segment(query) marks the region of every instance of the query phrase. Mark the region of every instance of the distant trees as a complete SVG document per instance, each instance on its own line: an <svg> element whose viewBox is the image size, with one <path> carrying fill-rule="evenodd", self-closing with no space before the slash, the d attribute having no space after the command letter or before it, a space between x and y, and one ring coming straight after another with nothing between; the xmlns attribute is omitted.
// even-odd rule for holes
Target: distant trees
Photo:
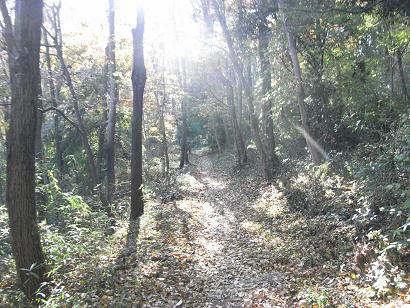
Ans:
<svg viewBox="0 0 410 308"><path fill-rule="evenodd" d="M403 102L408 102L407 49L409 45L407 6L395 1L389 3L373 1L364 4L359 1L318 1L314 4L304 1L284 1L198 0L197 9L202 11L203 25L216 40L208 45L215 50L224 50L219 63L231 63L221 72L227 76L230 69L235 71L234 76L229 78L230 86L225 82L212 92L226 91L218 98L221 104L226 99L230 115L238 118L231 125L234 137L241 130L246 144L256 147L262 172L266 180L272 179L280 163L277 146L283 154L285 140L292 140L299 146L287 149L289 155L307 149L313 164L321 164L327 157L326 151L340 149L347 145L354 146L360 138L377 136L377 131L383 131L383 117L375 110L381 106L387 111L391 106L389 100L397 102L399 106L394 112L403 111ZM365 122L369 125L362 132L355 124ZM236 144L237 157L245 157L240 152L240 142ZM214 21L219 23L220 32L213 30ZM390 85L383 90L378 85L386 83ZM224 39L226 46L221 46L218 39ZM232 111L232 98L236 110ZM214 59L203 60L212 63Z"/></svg>
<svg viewBox="0 0 410 308"><path fill-rule="evenodd" d="M106 138L105 149L106 155L107 183L106 187L107 193L107 199L108 203L112 203L113 199L113 195L115 188L115 137L116 113L118 98L118 88L116 75L115 36L115 15L114 0L108 0L108 13L109 35L107 49L107 58L108 96L109 100L108 109L108 121L106 133Z"/></svg>
<svg viewBox="0 0 410 308"><path fill-rule="evenodd" d="M109 203L103 191L94 153L92 147L87 131L83 117L83 113L80 108L80 101L67 64L64 57L63 48L63 43L60 16L60 6L54 5L51 8L51 16L50 16L54 34L48 33L53 41L56 52L56 56L67 87L71 96L76 122L70 120L70 122L77 130L80 136L83 147L86 155L91 182L91 188L96 190L100 199L102 206L110 220L111 225L115 224L114 216ZM53 110L61 114L65 114L61 111L53 107L48 110Z"/></svg>
<svg viewBox="0 0 410 308"><path fill-rule="evenodd" d="M278 0L278 8L282 17L283 27L287 40L289 52L291 60L296 83L297 95L297 99L301 120L302 127L301 132L304 135L312 160L315 164L319 164L322 160L322 154L320 153L320 149L317 143L313 138L310 126L308 110L307 110L305 102L305 92L303 84L302 74L299 59L297 54L296 43L296 36L295 32L291 29L286 12L286 8L283 0Z"/></svg>
<svg viewBox="0 0 410 308"><path fill-rule="evenodd" d="M133 61L132 78L133 100L133 111L131 124L132 128L132 143L131 166L131 205L130 220L135 220L143 214L144 210L144 205L142 187L143 183L142 178L142 130L143 108L143 99L146 80L146 70L144 60L144 52L143 43L145 22L144 17L144 12L143 7L138 7L136 28L133 31Z"/></svg>
<svg viewBox="0 0 410 308"><path fill-rule="evenodd" d="M14 29L4 0L1 0L0 5L5 27L5 38L7 43L12 101L8 137L7 164L7 206L9 217L12 248L16 265L18 281L23 291L29 299L33 299L45 280L46 266L38 230L35 194L35 150L36 124L39 101L39 87L40 81L39 58L43 4L42 0L25 1L21 0L15 0L15 20Z"/></svg>
<svg viewBox="0 0 410 308"><path fill-rule="evenodd" d="M224 14L222 4L217 0L212 0L213 7L217 18L221 27L228 48L230 59L231 61L237 76L243 88L246 101L248 106L250 119L250 126L252 131L253 137L261 162L261 167L265 178L268 180L272 180L272 165L266 151L267 150L264 145L261 137L259 124L254 105L254 96L251 85L245 76L244 73L243 63L239 63L239 58L237 54L232 36L227 24L226 17Z"/></svg>

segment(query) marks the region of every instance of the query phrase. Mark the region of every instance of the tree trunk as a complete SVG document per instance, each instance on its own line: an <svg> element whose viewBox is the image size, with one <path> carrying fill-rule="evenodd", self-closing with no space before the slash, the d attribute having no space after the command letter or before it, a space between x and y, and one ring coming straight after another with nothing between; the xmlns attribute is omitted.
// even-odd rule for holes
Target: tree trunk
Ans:
<svg viewBox="0 0 410 308"><path fill-rule="evenodd" d="M105 152L105 138L108 119L107 104L107 99L105 95L101 98L101 107L102 111L101 122L102 122L99 128L98 135L98 149L96 161L97 171L99 178L99 180L102 184L104 177L103 172L103 168Z"/></svg>
<svg viewBox="0 0 410 308"><path fill-rule="evenodd" d="M262 109L262 134L265 146L266 153L270 170L273 174L279 163L275 151L275 142L272 111L272 102L269 96L272 89L271 84L271 67L269 59L267 55L269 44L269 29L266 24L266 16L265 9L259 9L261 19L258 28L259 33L258 38L260 69L262 81L261 89ZM263 7L266 7L266 2L261 0Z"/></svg>
<svg viewBox="0 0 410 308"><path fill-rule="evenodd" d="M409 102L409 95L407 89L406 81L403 67L402 58L402 53L399 48L396 51L397 65L398 63L399 72L402 88L403 95L405 99L406 102Z"/></svg>
<svg viewBox="0 0 410 308"><path fill-rule="evenodd" d="M63 174L64 162L62 150L62 138L60 130L60 122L59 115L56 113L54 116L54 126L55 148L55 161L57 169L59 172L59 178ZM56 87L54 82L54 78L52 70L50 53L48 40L47 33L44 33L44 36L46 48L46 59L48 75L48 84L50 95L51 101L51 105L56 108L58 108L59 95Z"/></svg>
<svg viewBox="0 0 410 308"><path fill-rule="evenodd" d="M278 7L281 12L284 30L287 39L289 51L293 67L293 70L297 86L297 97L302 126L301 131L305 138L312 160L314 164L318 164L322 161L322 157L319 145L315 142L311 136L311 131L308 118L308 114L306 109L305 100L305 96L299 61L297 54L296 45L296 39L294 33L290 31L286 14L284 11L284 0L278 0Z"/></svg>
<svg viewBox="0 0 410 308"><path fill-rule="evenodd" d="M18 281L28 298L34 299L36 291L41 287L41 283L45 280L45 261L38 232L35 195L35 139L40 77L39 62L39 54L41 35L42 13L43 2L39 0L26 1L16 0L14 37L11 41L7 40L9 52L10 73L12 100L8 140L7 167L7 195L6 199L8 211L12 249L16 264ZM5 9L5 2L2 0L0 4L2 7L3 19L10 21L9 15ZM11 27L11 23L6 22L6 27ZM12 33L12 29L7 29Z"/></svg>
<svg viewBox="0 0 410 308"><path fill-rule="evenodd" d="M164 114L164 109L167 99L166 93L165 78L164 74L163 72L162 81L162 98L161 103L157 93L155 93L157 106L159 113L159 128L161 137L162 149L161 161L163 174L165 175L169 173L169 168L170 168L169 164L168 143L166 133Z"/></svg>
<svg viewBox="0 0 410 308"><path fill-rule="evenodd" d="M234 100L234 92L233 88L231 84L227 83L228 96L227 100L230 111L232 124L234 132L235 148L236 146L237 156L237 161L239 166L243 166L247 161L247 156L246 149L241 129L239 125L239 122L237 118L235 105Z"/></svg>
<svg viewBox="0 0 410 308"><path fill-rule="evenodd" d="M36 114L37 119L36 119L35 140L35 153L36 161L40 163L42 162L44 155L43 146L42 133L42 129L43 119L44 117L42 112L41 111L43 108L43 100L42 102L43 97L42 93L41 82L39 82L38 87L38 94L39 96L37 102L37 109L38 107Z"/></svg>
<svg viewBox="0 0 410 308"><path fill-rule="evenodd" d="M107 185L107 201L112 204L113 195L115 188L115 136L116 114L116 108L118 100L118 87L115 75L116 71L115 42L115 17L114 0L108 0L109 4L109 11L108 15L109 23L108 58L108 79L109 105L108 120L106 142L105 148L106 150Z"/></svg>
<svg viewBox="0 0 410 308"><path fill-rule="evenodd" d="M143 214L144 210L142 187L142 129L143 99L144 91L146 80L146 70L144 62L143 40L144 32L144 12L142 7L139 6L137 14L137 22L136 27L133 31L133 62L132 77L133 99L132 132L132 146L131 169L131 207L130 220L135 220Z"/></svg>
<svg viewBox="0 0 410 308"><path fill-rule="evenodd" d="M214 135L215 140L217 145L218 151L220 153L222 153L222 148L221 143L219 139L217 130L216 125L216 117L217 116L213 115L210 120L211 122L212 128Z"/></svg>
<svg viewBox="0 0 410 308"><path fill-rule="evenodd" d="M226 19L221 10L216 0L212 0L213 5L223 32L228 48L230 57L237 75L244 89L245 96L250 114L251 124L251 128L257 150L260 156L262 169L265 179L271 180L272 176L271 170L270 170L267 156L262 141L259 130L259 126L253 102L253 96L251 87L248 80L244 76L242 68L238 60L234 47L233 41L226 22Z"/></svg>
<svg viewBox="0 0 410 308"><path fill-rule="evenodd" d="M223 116L222 119L224 131L225 139L225 143L228 147L229 146L232 144L231 135L229 127L227 120L225 116Z"/></svg>
<svg viewBox="0 0 410 308"><path fill-rule="evenodd" d="M108 119L108 108L107 101L110 97L107 97L108 89L108 44L105 49L105 63L103 69L102 76L104 76L103 81L104 85L103 96L101 99L101 111L102 109L101 124L98 133L98 149L97 156L96 160L97 170L99 177L100 182L102 183L105 177L103 173L103 169L104 161L107 157L106 152L106 134Z"/></svg>
<svg viewBox="0 0 410 308"><path fill-rule="evenodd" d="M185 96L184 96L181 103L182 123L182 129L181 127L182 133L181 144L180 148L181 148L180 158L180 162L179 167L182 169L184 166L189 164L188 152L187 135L187 107L186 100L189 99Z"/></svg>
<svg viewBox="0 0 410 308"><path fill-rule="evenodd" d="M161 129L162 131L162 137L163 153L165 160L166 173L168 174L170 170L170 163L168 149L168 143L166 133L165 121L164 117L165 109L167 101L166 85L165 72L165 67L163 62L162 82L163 96L163 98L160 110L161 123L162 127Z"/></svg>

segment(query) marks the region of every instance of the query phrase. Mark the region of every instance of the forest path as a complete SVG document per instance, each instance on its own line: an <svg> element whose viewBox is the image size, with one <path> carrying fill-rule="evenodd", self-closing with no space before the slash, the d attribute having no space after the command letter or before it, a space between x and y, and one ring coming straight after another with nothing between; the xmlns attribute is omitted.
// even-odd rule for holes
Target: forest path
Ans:
<svg viewBox="0 0 410 308"><path fill-rule="evenodd" d="M165 189L160 190L161 182L157 185L163 202L152 201L146 204L145 212L141 220L138 238L130 246L126 236L127 225L123 224L122 231L117 231L113 257L117 260L110 270L110 279L104 278L95 297L100 298L99 306L110 307L278 307L299 306L313 289L319 300L326 290L335 289L332 299L342 302L353 302L353 293L339 292L345 284L345 278L338 279L339 269L344 261L344 253L350 246L349 241L351 228L343 227L341 218L333 215L331 220L326 214L317 216L291 207L308 207L309 201L302 190L281 184L266 184L253 163L239 169L235 167L234 158L229 152L221 155L191 155L192 165L177 172ZM129 251L127 247L135 247Z"/></svg>
<svg viewBox="0 0 410 308"><path fill-rule="evenodd" d="M287 238L280 238L282 231L273 225L275 215L281 214L284 201L283 196L272 186L267 186L250 165L242 169L236 169L233 158L230 154L224 155L191 155L191 165L178 172L174 183L167 189L162 203L155 202L147 203L141 222L138 236L131 252L125 247L130 247L126 237L127 226L117 233L116 250L116 261L112 268L113 276L109 279L104 278L99 285L105 285L94 296L100 298L99 304L108 307L258 307L286 307L284 291L288 285L283 279L288 273L281 274L276 266L281 257L279 252L286 243ZM266 201L272 206L267 213ZM275 229L279 230L277 235L269 231Z"/></svg>
<svg viewBox="0 0 410 308"><path fill-rule="evenodd" d="M256 230L260 227L254 222L259 220L259 213L249 206L254 200L256 189L251 183L244 183L231 175L228 168L218 169L209 155L203 156L194 156L192 160L191 172L184 175L180 178L185 198L177 203L177 207L189 214L188 232L193 245L193 254L194 274L193 281L196 286L200 285L201 292L197 292L193 300L202 307L235 307L250 306L255 296L265 296L261 290L267 289L271 292L281 286L281 275L274 270L270 262L272 251L266 241Z"/></svg>

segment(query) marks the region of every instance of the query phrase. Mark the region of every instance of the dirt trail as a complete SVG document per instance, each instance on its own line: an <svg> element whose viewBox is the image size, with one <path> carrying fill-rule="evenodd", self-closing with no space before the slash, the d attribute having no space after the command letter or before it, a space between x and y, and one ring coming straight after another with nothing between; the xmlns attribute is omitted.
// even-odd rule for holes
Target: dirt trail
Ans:
<svg viewBox="0 0 410 308"><path fill-rule="evenodd" d="M195 266L194 284L202 286L202 291L193 298L194 302L201 303L201 307L238 307L250 305L252 297L256 296L265 289L271 292L275 289L280 289L282 275L273 270L273 265L269 263L271 252L264 239L245 229L253 220L252 211L245 205L253 201L251 197L255 194L248 190L254 189L251 185L247 187L239 187L237 182L232 183L232 177L227 174L227 170L214 170L213 163L209 156L198 156L193 159L195 166L191 167L191 173L185 174L181 179L184 189L185 198L177 203L177 207L188 213L190 217L188 228L189 236L193 242L193 258Z"/></svg>
<svg viewBox="0 0 410 308"><path fill-rule="evenodd" d="M307 200L300 191L264 183L257 171L249 165L241 169L235 169L233 157L227 155L194 155L190 158L193 164L178 174L175 182L165 194L172 194L160 202L148 203L140 225L140 232L132 253L117 257L113 278L104 281L106 287L96 295L117 307L279 307L299 306L309 292L320 299L333 289L332 300L339 303L350 303L355 301L354 291L339 292L344 287L347 274L338 279L341 267L344 262L344 252L349 249L350 228L343 227L341 217L334 215L329 219L328 215L310 216L305 212L289 208L289 201L307 206ZM126 244L124 237L118 239L119 250Z"/></svg>

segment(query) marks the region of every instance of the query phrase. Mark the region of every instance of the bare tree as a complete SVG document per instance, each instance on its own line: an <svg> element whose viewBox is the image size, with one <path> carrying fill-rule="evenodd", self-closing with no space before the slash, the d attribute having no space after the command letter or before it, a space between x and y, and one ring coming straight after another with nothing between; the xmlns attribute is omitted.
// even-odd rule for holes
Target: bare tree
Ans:
<svg viewBox="0 0 410 308"><path fill-rule="evenodd" d="M271 66L269 58L267 54L269 49L270 31L267 22L268 13L266 8L267 6L266 0L259 0L258 13L259 11L258 36L258 51L260 66L260 72L262 81L261 88L262 110L262 138L264 142L266 154L270 172L274 172L278 166L279 162L278 158L275 152L275 140L273 124L272 109L272 100L268 97L272 89L271 82ZM273 178L273 174L269 175Z"/></svg>
<svg viewBox="0 0 410 308"><path fill-rule="evenodd" d="M143 108L143 98L146 80L146 70L144 62L144 55L143 42L145 22L144 17L144 9L139 5L137 13L137 20L136 27L133 31L133 64L132 77L133 99L132 132L132 145L131 168L131 203L130 220L133 221L142 215L144 211L144 207L142 187L142 130Z"/></svg>
<svg viewBox="0 0 410 308"><path fill-rule="evenodd" d="M116 108L118 100L118 86L115 75L116 71L115 41L115 15L114 0L108 0L109 8L108 14L109 28L108 51L108 61L107 65L108 73L108 95L109 99L108 110L108 121L106 135L106 142L105 146L106 154L107 182L107 201L112 204L113 195L115 188L115 136L116 114Z"/></svg>
<svg viewBox="0 0 410 308"><path fill-rule="evenodd" d="M287 39L289 51L293 67L293 71L296 82L297 88L297 95L299 110L301 118L302 127L300 130L304 136L312 159L313 163L317 164L322 161L322 156L319 145L313 139L311 136L311 131L309 122L308 113L306 109L305 99L305 95L300 65L297 53L296 44L296 40L295 33L290 28L289 22L285 11L284 0L278 0L278 7L280 11L282 18L284 31Z"/></svg>
<svg viewBox="0 0 410 308"><path fill-rule="evenodd" d="M46 53L45 53L48 75L48 84L50 95L51 105L56 108L58 108L59 96L58 90L56 86L54 81L54 77L51 63L50 50L47 33L44 33L44 40ZM57 168L59 172L59 176L63 175L64 160L62 150L62 138L60 130L60 115L55 113L54 118L54 127L55 149L55 160Z"/></svg>

